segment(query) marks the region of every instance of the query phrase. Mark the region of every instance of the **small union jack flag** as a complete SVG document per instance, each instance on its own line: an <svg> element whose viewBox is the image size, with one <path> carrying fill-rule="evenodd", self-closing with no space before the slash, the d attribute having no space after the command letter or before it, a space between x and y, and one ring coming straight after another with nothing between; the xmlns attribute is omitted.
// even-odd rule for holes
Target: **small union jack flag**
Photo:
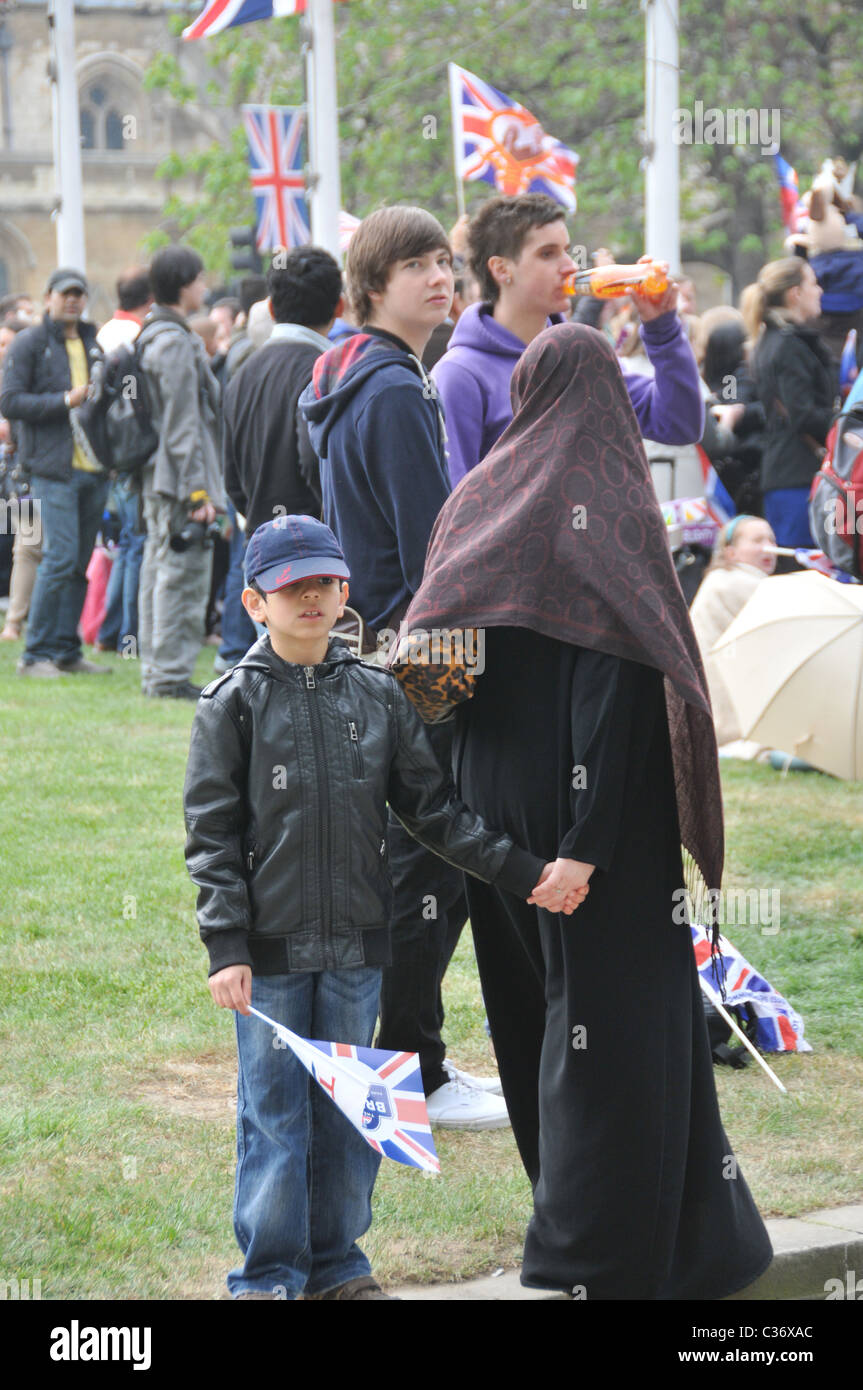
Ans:
<svg viewBox="0 0 863 1390"><path fill-rule="evenodd" d="M398 1162L438 1174L440 1165L431 1133L417 1054L376 1049L349 1044L304 1039L251 1007L251 1012L271 1026L374 1150Z"/></svg>
<svg viewBox="0 0 863 1390"><path fill-rule="evenodd" d="M578 154L547 134L528 110L469 71L449 63L449 73L457 172L464 181L481 180L488 182L504 195L515 196L529 192L547 194L571 212L576 210L575 183Z"/></svg>
<svg viewBox="0 0 863 1390"><path fill-rule="evenodd" d="M796 171L777 151L773 155L774 165L780 189L780 196L783 222L790 235L805 232L808 222L808 210L800 197L798 176Z"/></svg>
<svg viewBox="0 0 863 1390"><path fill-rule="evenodd" d="M726 1008L739 1008L755 1021L755 1043L761 1052L812 1051L810 1044L804 1040L804 1022L786 1000L759 975L726 938L720 936L719 943L723 964ZM711 962L711 939L706 927L691 923L694 953L702 987L712 1002L721 1001Z"/></svg>
<svg viewBox="0 0 863 1390"><path fill-rule="evenodd" d="M280 246L289 249L306 244L311 240L309 213L305 196L304 159L304 138L305 114L302 108L244 105L242 109L250 156L250 175L257 208L257 246L259 251L269 251Z"/></svg>

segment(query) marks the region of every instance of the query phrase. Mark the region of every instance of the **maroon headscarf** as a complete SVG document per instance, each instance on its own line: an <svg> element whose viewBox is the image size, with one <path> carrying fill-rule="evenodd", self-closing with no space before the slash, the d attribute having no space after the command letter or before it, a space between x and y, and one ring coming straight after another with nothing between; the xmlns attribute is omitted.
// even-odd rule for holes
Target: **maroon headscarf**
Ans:
<svg viewBox="0 0 863 1390"><path fill-rule="evenodd" d="M645 664L664 673L681 838L710 889L720 887L723 859L723 823L715 733L700 654L671 557L666 527L655 493L637 423L614 351L601 333L583 325L560 325L544 330L522 354L511 382L515 417L488 456L464 478L441 510L430 539L423 581L407 613L407 630L515 626L531 629L558 640Z"/></svg>

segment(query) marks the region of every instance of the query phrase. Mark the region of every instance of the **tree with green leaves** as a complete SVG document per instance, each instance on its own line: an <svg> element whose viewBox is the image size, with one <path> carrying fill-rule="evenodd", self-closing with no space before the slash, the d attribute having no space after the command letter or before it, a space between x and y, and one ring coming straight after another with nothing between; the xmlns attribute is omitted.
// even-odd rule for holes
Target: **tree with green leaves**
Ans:
<svg viewBox="0 0 863 1390"><path fill-rule="evenodd" d="M360 217L384 203L413 202L426 206L450 226L457 214L446 67L452 59L525 104L549 132L580 153L574 240L591 247L606 242L622 260L641 254L643 233L644 14L631 0L524 0L473 0L469 3L429 3L425 0L353 0L335 7L343 207ZM863 102L856 62L861 6L848 0L829 0L820 10L797 16L781 0L718 0L705 11L695 0L681 0L680 26L680 107L778 111L781 151L800 173L802 190L828 154L856 159L863 145ZM191 201L169 196L154 242L179 237L197 247L212 270L228 270L228 228L253 216L245 141L237 107L246 100L296 106L303 98L300 21L276 19L237 27L205 42L214 78L196 86L185 75L181 56L159 55L146 82L179 100L218 103L235 117L231 139L189 156L170 155L160 170L168 180L192 174L200 191ZM773 162L756 143L681 145L681 236L683 257L712 262L730 275L738 290L781 250L784 234ZM490 193L487 184L466 185L468 209Z"/></svg>

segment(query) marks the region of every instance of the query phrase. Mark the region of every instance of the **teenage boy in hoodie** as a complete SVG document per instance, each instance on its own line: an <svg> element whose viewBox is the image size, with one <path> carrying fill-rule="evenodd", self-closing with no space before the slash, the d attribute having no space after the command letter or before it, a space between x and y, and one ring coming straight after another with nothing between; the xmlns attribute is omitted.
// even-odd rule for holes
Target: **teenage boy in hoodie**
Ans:
<svg viewBox="0 0 863 1390"><path fill-rule="evenodd" d="M480 285L480 301L466 309L455 326L448 349L431 373L444 403L449 439L449 469L453 487L487 454L512 419L509 379L526 346L551 323L560 322L571 301L563 286L576 267L568 252L570 241L561 205L545 195L529 194L514 198L493 198L484 203L468 228L468 262ZM676 308L678 289L673 284L656 304L645 296L631 295L641 318L644 348L656 373L653 379L631 373L621 364L624 380L643 436L656 442L679 445L700 441L704 426L704 411L697 365Z"/></svg>
<svg viewBox="0 0 863 1390"><path fill-rule="evenodd" d="M449 312L453 294L452 253L444 230L430 214L418 208L392 207L370 214L352 235L346 262L348 294L359 332L333 347L315 363L312 382L300 398L313 447L320 460L324 519L337 535L353 577L352 604L373 634L397 629L422 578L427 545L435 520L450 491L444 419L436 391L420 360L428 338ZM467 915L462 875L416 844L391 814L387 836L395 891L392 924L392 963L384 973L378 1046L418 1052L431 1123L449 1127L494 1128L509 1124L505 1102L480 1083L446 1064L440 983ZM444 769L451 765L452 731L444 725L429 727L429 738Z"/></svg>

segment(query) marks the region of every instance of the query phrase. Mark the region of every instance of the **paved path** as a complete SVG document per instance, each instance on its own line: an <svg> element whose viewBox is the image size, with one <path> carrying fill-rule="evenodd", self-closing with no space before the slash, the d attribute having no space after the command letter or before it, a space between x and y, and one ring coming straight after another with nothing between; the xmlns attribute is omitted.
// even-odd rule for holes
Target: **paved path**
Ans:
<svg viewBox="0 0 863 1390"><path fill-rule="evenodd" d="M797 1219L774 1219L766 1222L775 1254L774 1261L764 1276L746 1290L733 1296L733 1301L823 1299L842 1288L844 1298L863 1298L863 1204L815 1212ZM532 1301L564 1300L567 1296L522 1288L517 1270L507 1270L500 1274L454 1284L412 1285L387 1290L405 1300Z"/></svg>

